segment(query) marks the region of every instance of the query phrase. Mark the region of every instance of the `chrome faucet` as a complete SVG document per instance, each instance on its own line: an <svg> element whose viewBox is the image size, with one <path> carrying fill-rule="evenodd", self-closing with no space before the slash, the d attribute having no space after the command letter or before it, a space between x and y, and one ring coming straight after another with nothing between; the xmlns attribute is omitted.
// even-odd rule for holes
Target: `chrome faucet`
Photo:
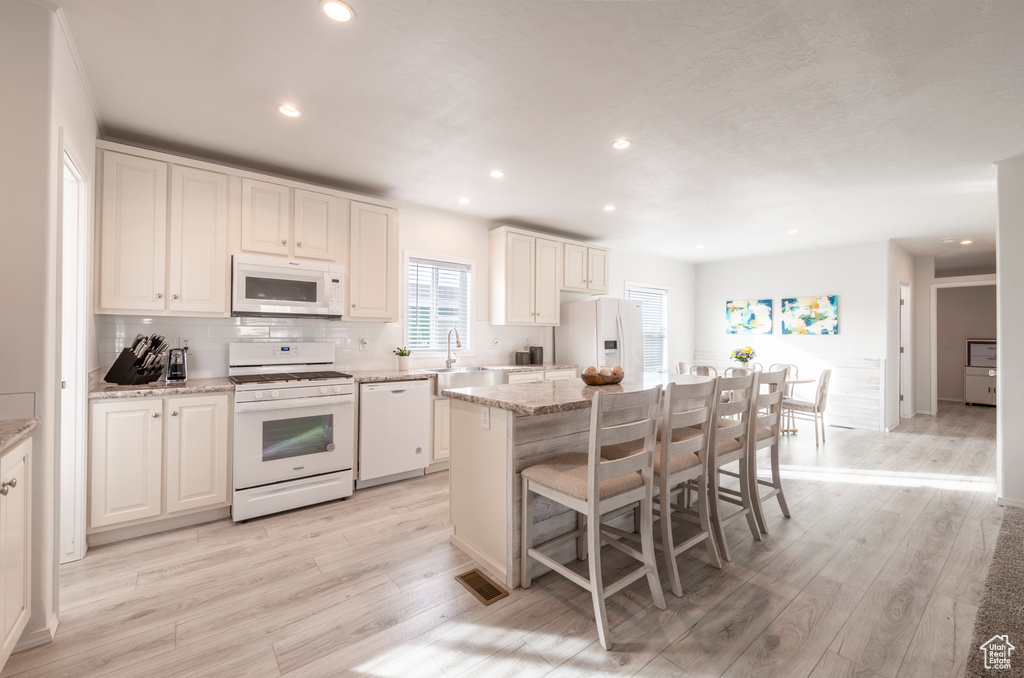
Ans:
<svg viewBox="0 0 1024 678"><path fill-rule="evenodd" d="M456 343L456 347L461 348L461 343L457 329L454 327L448 331L447 338L447 357L445 361L446 367L450 369L457 359L451 352L451 333L455 331Z"/></svg>

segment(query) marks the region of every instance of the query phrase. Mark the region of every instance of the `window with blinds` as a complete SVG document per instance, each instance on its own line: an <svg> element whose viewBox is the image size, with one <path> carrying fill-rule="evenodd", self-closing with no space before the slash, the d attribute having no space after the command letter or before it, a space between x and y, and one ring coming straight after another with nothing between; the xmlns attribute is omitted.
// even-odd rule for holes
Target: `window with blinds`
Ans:
<svg viewBox="0 0 1024 678"><path fill-rule="evenodd" d="M626 284L626 298L641 302L642 317L644 372L667 372L667 290L663 288Z"/></svg>
<svg viewBox="0 0 1024 678"><path fill-rule="evenodd" d="M408 300L407 347L412 351L428 351L445 350L448 331L453 327L457 329L462 343L462 350L468 350L470 346L471 266L464 264L410 257L408 273ZM454 336L452 345L454 351Z"/></svg>

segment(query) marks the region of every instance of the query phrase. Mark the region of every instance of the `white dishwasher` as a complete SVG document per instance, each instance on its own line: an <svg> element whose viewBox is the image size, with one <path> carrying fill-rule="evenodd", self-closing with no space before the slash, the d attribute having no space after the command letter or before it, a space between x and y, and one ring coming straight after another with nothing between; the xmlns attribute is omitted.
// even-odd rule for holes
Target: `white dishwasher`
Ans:
<svg viewBox="0 0 1024 678"><path fill-rule="evenodd" d="M357 488L363 488L422 475L430 457L430 408L431 382L427 380L410 380L361 384L359 396L359 436Z"/></svg>

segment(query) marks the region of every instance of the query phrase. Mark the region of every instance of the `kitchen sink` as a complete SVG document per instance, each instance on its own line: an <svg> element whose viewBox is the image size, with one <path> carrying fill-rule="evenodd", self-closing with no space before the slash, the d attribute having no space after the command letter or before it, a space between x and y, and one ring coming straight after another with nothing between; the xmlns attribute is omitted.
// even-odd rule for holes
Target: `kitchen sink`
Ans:
<svg viewBox="0 0 1024 678"><path fill-rule="evenodd" d="M504 370L475 366L464 367L442 368L423 370L435 374L437 382L437 394L446 389L464 388L468 387L497 385L507 383L507 374Z"/></svg>

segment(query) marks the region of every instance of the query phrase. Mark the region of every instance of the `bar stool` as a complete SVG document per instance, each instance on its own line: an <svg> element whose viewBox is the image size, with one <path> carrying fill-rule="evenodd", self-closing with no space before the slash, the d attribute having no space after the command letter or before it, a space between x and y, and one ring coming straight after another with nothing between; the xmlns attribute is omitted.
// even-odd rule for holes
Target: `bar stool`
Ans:
<svg viewBox="0 0 1024 678"><path fill-rule="evenodd" d="M754 496L755 517L762 532L769 533L763 511L763 503L775 495L783 515L789 518L790 514L783 492L779 464L779 443L781 436L782 406L787 370L783 370L774 372L762 372L759 377L759 388L768 390L758 394L752 411L751 422L751 433L747 435L751 443L750 458L756 462L757 451L770 446L770 455L771 481L760 479L755 472L751 479ZM761 486L773 488L768 492L761 495ZM756 469L756 463L752 463L749 468Z"/></svg>
<svg viewBox="0 0 1024 678"><path fill-rule="evenodd" d="M660 385L644 391L625 393L596 392L593 397L588 452L562 455L522 469L522 550L521 583L524 588L531 587L533 558L591 593L600 643L606 650L611 648L605 599L646 575L655 606L664 610L666 605L657 570L653 543L652 516L653 469L657 419L662 391ZM532 542L532 507L534 494L538 494L574 510L587 519L574 530L535 546ZM600 522L603 515L619 510L639 502L641 551L621 543ZM571 539L577 539L577 549L584 536L587 549L580 557L589 556L589 579L577 573L541 552L552 545ZM606 586L602 581L601 548L603 541L639 561L642 565ZM630 445L638 451L617 459L604 459L601 455L602 447Z"/></svg>

